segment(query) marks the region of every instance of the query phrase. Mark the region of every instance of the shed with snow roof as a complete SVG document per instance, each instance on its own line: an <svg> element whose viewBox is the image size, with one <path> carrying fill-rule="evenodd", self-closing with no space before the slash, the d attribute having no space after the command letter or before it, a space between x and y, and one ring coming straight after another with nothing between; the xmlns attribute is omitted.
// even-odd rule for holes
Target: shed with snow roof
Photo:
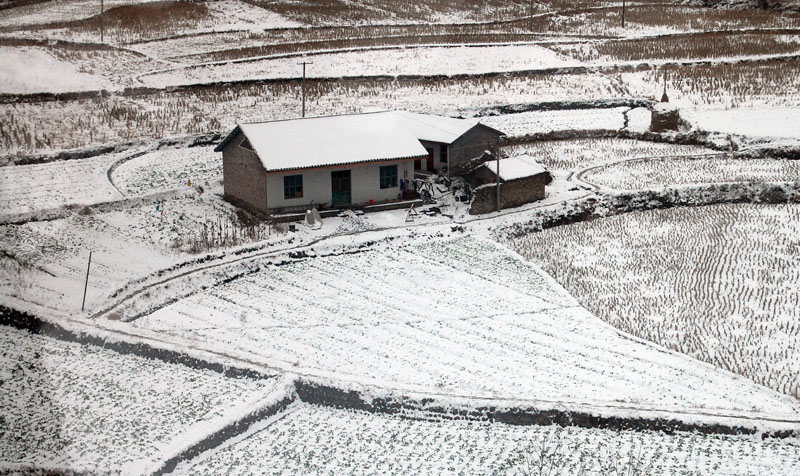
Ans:
<svg viewBox="0 0 800 476"><path fill-rule="evenodd" d="M500 199L500 209L517 207L527 203L543 199L546 195L545 186L553 180L550 173L530 155L521 155L512 158L500 159L499 164ZM470 214L482 214L497 210L497 202L496 185L498 181L498 160L494 160L483 163L465 176L473 191L473 198L470 208Z"/></svg>
<svg viewBox="0 0 800 476"><path fill-rule="evenodd" d="M271 214L292 212L315 206L322 208L386 202L402 198L416 172L450 172L463 169L469 161L497 143L502 133L476 121L397 111L385 111L373 113L357 114L240 124L229 133L215 149L223 155L224 194L231 200L261 213Z"/></svg>

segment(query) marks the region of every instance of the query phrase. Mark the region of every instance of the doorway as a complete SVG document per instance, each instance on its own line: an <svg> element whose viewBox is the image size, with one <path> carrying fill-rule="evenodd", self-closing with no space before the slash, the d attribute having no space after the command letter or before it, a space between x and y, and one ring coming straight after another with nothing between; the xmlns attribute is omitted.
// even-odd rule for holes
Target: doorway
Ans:
<svg viewBox="0 0 800 476"><path fill-rule="evenodd" d="M351 204L351 170L343 170L341 171L335 171L331 172L332 204L333 207L347 205Z"/></svg>
<svg viewBox="0 0 800 476"><path fill-rule="evenodd" d="M428 153L428 155L426 165L426 171L429 172L435 172L434 157L434 149L432 148L425 148Z"/></svg>

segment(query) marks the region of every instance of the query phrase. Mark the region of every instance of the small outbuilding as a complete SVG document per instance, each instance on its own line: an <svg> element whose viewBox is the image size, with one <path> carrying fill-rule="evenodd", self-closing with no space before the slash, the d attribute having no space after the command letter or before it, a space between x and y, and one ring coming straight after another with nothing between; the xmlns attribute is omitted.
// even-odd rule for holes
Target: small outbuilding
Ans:
<svg viewBox="0 0 800 476"><path fill-rule="evenodd" d="M499 160L500 205L499 209L516 207L546 198L545 186L552 181L552 177L548 171L532 157L528 155L522 155ZM484 163L467 175L467 181L473 189L473 197L470 209L470 214L482 214L497 210L498 160L492 160Z"/></svg>
<svg viewBox="0 0 800 476"><path fill-rule="evenodd" d="M229 133L215 149L223 155L224 195L233 202L264 214L290 213L314 207L324 208L386 202L403 199L416 173L460 174L471 161L496 145L503 134L477 121L398 111L379 112L240 124Z"/></svg>
<svg viewBox="0 0 800 476"><path fill-rule="evenodd" d="M674 105L667 102L661 102L655 104L652 109L650 131L655 132L677 131L679 129L680 121L680 116L679 109Z"/></svg>

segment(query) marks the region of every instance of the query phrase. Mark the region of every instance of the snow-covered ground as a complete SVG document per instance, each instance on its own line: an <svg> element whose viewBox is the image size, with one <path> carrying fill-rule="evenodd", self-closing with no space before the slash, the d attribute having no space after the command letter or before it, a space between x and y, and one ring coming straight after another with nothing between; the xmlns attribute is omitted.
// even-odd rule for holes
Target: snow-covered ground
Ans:
<svg viewBox="0 0 800 476"><path fill-rule="evenodd" d="M104 42L121 44L144 39L158 38L180 34L193 34L215 32L258 30L273 28L288 28L302 26L298 22L290 20L272 11L238 0L217 0L203 3L208 10L208 14L196 20L190 25L186 24L176 30L154 31L135 31L119 30L110 25L106 26ZM11 36L21 36L27 38L40 38L82 42L100 42L100 33L98 28L80 28L20 29L14 28L25 25L39 25L47 23L58 23L89 18L100 13L100 3L92 0L56 0L4 10L0 20L0 27L12 28ZM109 0L104 3L106 12L113 7L149 3L156 0Z"/></svg>
<svg viewBox="0 0 800 476"><path fill-rule="evenodd" d="M776 138L789 138L800 139L800 107L743 107L730 109L688 109L681 111L685 118L697 125L700 129L719 132L753 137Z"/></svg>
<svg viewBox="0 0 800 476"><path fill-rule="evenodd" d="M112 96L107 102L92 100L14 104L0 104L0 117L6 118L14 130L35 130L38 141L30 145L19 138L0 137L0 143L9 153L30 150L62 149L92 144L197 133L211 131L226 132L240 122L293 118L299 116L301 105L300 87L278 84L212 89L202 94L194 92L123 98ZM307 115L333 115L379 109L393 109L432 113L469 114L476 109L492 105L626 97L627 93L607 75L595 74L534 75L521 78L496 77L465 80L421 81L371 81L316 84L308 87Z"/></svg>
<svg viewBox="0 0 800 476"><path fill-rule="evenodd" d="M0 326L0 378L3 396L0 444L0 472L20 466L84 471L101 474L116 470L123 474L140 474L173 455L186 444L211 429L223 426L255 406L276 386L277 379L252 380L245 378L228 378L216 373L134 356L126 356L97 347L70 343Z"/></svg>
<svg viewBox="0 0 800 476"><path fill-rule="evenodd" d="M697 156L707 154L717 153L717 151L699 146L651 142L625 139L609 138L589 139L549 141L531 143L506 147L502 151L509 156L524 154L531 155L548 168L564 172L578 172L587 168L634 158L649 157Z"/></svg>
<svg viewBox="0 0 800 476"><path fill-rule="evenodd" d="M307 77L336 77L382 75L394 75L475 74L539 69L580 64L543 47L528 44L526 45L433 47L416 47L367 50L348 52L314 54L301 59L296 56L235 63L223 62L208 66L194 67L142 76L141 80L145 85L159 87L191 83L225 81L247 79L298 77L297 62L303 60L310 60L314 63L309 65L306 72Z"/></svg>
<svg viewBox="0 0 800 476"><path fill-rule="evenodd" d="M528 401L540 408L590 408L601 413L652 412L712 421L721 414L798 418L800 403L735 376L623 335L590 314L546 274L498 245L472 237L415 244L413 240L352 254L343 254L296 261L277 266L264 263L256 273L195 293L127 325L107 323L147 335L161 335L183 345L196 346L294 372L412 392ZM171 287L175 293L184 286L175 281Z"/></svg>
<svg viewBox="0 0 800 476"><path fill-rule="evenodd" d="M744 436L705 436L694 433L673 433L622 431L568 427L515 426L469 421L422 421L300 404L278 420L254 429L245 437L206 454L178 468L177 475L233 473L239 475L315 475L322 474L385 475L432 474L441 475L504 475L527 474L526 457L530 461L541 461L543 471L552 476L569 476L579 474L602 476L617 474L614 467L645 472L654 476L670 476L680 474L700 474L712 476L753 475L792 476L800 455L800 447L790 442L771 440L764 441Z"/></svg>
<svg viewBox="0 0 800 476"><path fill-rule="evenodd" d="M482 122L504 132L510 136L520 136L557 131L564 131L573 130L577 131L596 130L619 130L624 128L624 113L630 108L624 107L604 109L584 109L549 111L536 111L480 118Z"/></svg>
<svg viewBox="0 0 800 476"><path fill-rule="evenodd" d="M798 341L800 263L797 246L800 233L800 206L796 204L778 205L727 204L631 213L552 229L511 240L509 245L541 265L585 306L615 327L748 377L755 381L794 396L798 395L800 364Z"/></svg>
<svg viewBox="0 0 800 476"><path fill-rule="evenodd" d="M120 194L109 181L106 172L113 162L121 158L124 154L108 154L91 158L53 162L41 164L0 167L0 217L10 215L59 207L70 204L84 205L122 198Z"/></svg>
<svg viewBox="0 0 800 476"><path fill-rule="evenodd" d="M36 3L4 10L0 18L0 27L14 27L22 25L34 25L55 22L77 20L100 14L100 3L94 0L52 0L46 2ZM144 3L156 0L104 0L105 10L117 6Z"/></svg>
<svg viewBox="0 0 800 476"><path fill-rule="evenodd" d="M160 191L179 189L185 189L190 183L206 187L219 185L222 179L222 163L221 154L213 151L213 146L203 147L179 148L154 151L123 162L112 171L111 179L119 190L127 196L142 195Z"/></svg>
<svg viewBox="0 0 800 476"><path fill-rule="evenodd" d="M676 158L632 160L600 167L590 170L579 177L582 181L619 190L655 189L674 185L757 181L764 182L794 181L800 179L800 162L795 160L759 159L733 159L723 156L717 156L712 158Z"/></svg>
<svg viewBox="0 0 800 476"><path fill-rule="evenodd" d="M72 62L61 60L41 49L24 47L12 47L0 46L0 93L16 93L61 92L103 89L109 87L110 83L101 77L83 72Z"/></svg>

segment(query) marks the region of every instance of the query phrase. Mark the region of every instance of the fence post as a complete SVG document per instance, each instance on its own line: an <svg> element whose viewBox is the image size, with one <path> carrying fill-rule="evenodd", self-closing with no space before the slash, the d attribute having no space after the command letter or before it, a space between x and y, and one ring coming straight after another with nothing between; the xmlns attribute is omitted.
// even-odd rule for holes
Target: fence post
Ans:
<svg viewBox="0 0 800 476"><path fill-rule="evenodd" d="M85 281L85 285L81 310L82 312L84 311L86 295L87 291L88 285L89 272L91 263L92 251L90 250L89 258L87 268L86 276Z"/></svg>

